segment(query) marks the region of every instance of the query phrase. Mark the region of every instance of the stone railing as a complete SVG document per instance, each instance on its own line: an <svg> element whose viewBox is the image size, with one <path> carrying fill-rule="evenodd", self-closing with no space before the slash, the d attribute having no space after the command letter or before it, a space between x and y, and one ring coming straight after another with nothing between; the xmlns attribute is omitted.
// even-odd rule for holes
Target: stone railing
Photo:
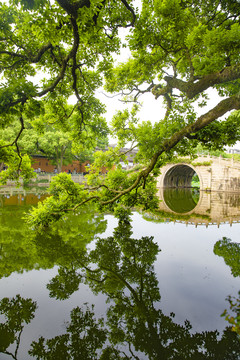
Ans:
<svg viewBox="0 0 240 360"><path fill-rule="evenodd" d="M37 177L32 179L30 183L30 185L47 186L49 185L53 177L57 175L58 174L52 173L39 173L41 174L37 174ZM85 176L82 174L71 174L71 177L74 182L79 183L83 183L85 180ZM10 181L7 182L7 186L14 186L17 184L13 181L8 180ZM20 184L23 184L23 180L21 178L20 180Z"/></svg>

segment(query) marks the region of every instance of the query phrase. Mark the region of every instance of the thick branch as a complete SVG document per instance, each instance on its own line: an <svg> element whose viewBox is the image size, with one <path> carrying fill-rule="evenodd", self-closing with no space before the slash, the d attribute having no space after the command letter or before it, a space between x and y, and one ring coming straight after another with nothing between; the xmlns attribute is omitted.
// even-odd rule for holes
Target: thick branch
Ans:
<svg viewBox="0 0 240 360"><path fill-rule="evenodd" d="M159 158L164 152L168 152L175 146L185 137L191 134L200 130L218 118L222 116L229 111L236 109L240 109L240 96L233 96L233 97L223 100L216 106L208 112L197 119L194 123L187 126L180 130L162 144L157 152L153 156L147 168L141 171L132 185L126 189L125 189L109 200L101 202L102 205L107 205L113 203L117 200L137 187L138 187L141 181L147 178L147 177L151 172L154 168ZM73 210L74 210L83 204L89 201L94 199L99 200L99 196L95 196L83 201L81 204L76 205Z"/></svg>
<svg viewBox="0 0 240 360"><path fill-rule="evenodd" d="M73 83L72 87L79 102L82 102L77 87L77 74L76 76L77 63L76 58L79 45L79 33L77 23L75 19L73 18L71 18L72 27L73 29L74 41L73 46L71 51L70 56L73 60L72 71Z"/></svg>
<svg viewBox="0 0 240 360"><path fill-rule="evenodd" d="M127 25L127 27L135 25L134 24L136 19L136 15L133 9L128 3L126 0L121 0L121 1L127 9L128 10L132 13L132 18L133 18L130 24Z"/></svg>
<svg viewBox="0 0 240 360"><path fill-rule="evenodd" d="M63 78L65 74L66 69L68 61L69 61L69 56L67 56L63 61L62 67L60 72L58 76L55 79L51 85L40 92L36 94L36 96L41 97L49 92L54 90L54 89Z"/></svg>
<svg viewBox="0 0 240 360"><path fill-rule="evenodd" d="M194 124L190 125L189 128L188 134L199 131L200 130L215 120L219 118L228 112L235 109L235 110L239 110L240 108L240 95L236 95L229 98L223 100L218 103L215 107L205 114L199 117Z"/></svg>
<svg viewBox="0 0 240 360"><path fill-rule="evenodd" d="M17 148L19 156L20 157L21 157L19 151L17 144L18 139L20 138L21 134L23 131L25 127L24 128L24 124L22 116L20 116L20 120L19 118L21 125L21 127L19 132L13 142L9 144L1 146L0 147L1 148L13 146L15 144Z"/></svg>
<svg viewBox="0 0 240 360"><path fill-rule="evenodd" d="M109 200L101 203L104 205L106 205L114 202L124 195L128 193L138 186L141 180L146 178L151 172L154 168L159 158L164 152L168 152L170 150L179 143L182 139L190 134L198 131L205 127L218 118L222 116L228 112L234 109L240 109L240 95L236 96L238 95L222 100L218 105L205 114L199 117L194 123L187 126L180 130L162 144L157 152L153 156L147 168L141 171L138 176L134 183L128 188L124 190L119 194L113 198Z"/></svg>
<svg viewBox="0 0 240 360"><path fill-rule="evenodd" d="M30 58L30 61L34 63L35 63L39 62L43 54L50 49L54 48L53 47L51 43L51 42L47 43L46 45L42 46L42 47L34 57Z"/></svg>
<svg viewBox="0 0 240 360"><path fill-rule="evenodd" d="M8 55L12 57L17 57L22 59L26 59L28 58L24 55L8 51L2 50L4 51L0 51L0 55L3 54Z"/></svg>
<svg viewBox="0 0 240 360"><path fill-rule="evenodd" d="M115 196L110 199L105 201L101 201L101 196L95 195L88 198L77 204L72 208L61 210L66 212L71 211L75 211L79 207L91 201L99 201L102 205L106 205L111 204L115 202L123 196L129 193L134 189L138 188L142 182L144 187L145 180L152 171L157 163L161 155L168 152L176 146L183 138L188 136L202 129L214 121L228 112L234 109L239 110L240 108L240 95L235 95L235 96L222 100L218 105L205 114L201 116L192 124L188 125L181 129L177 132L169 139L165 140L159 147L158 151L153 155L148 166L140 172L135 180L132 185L125 189L117 193L114 190ZM110 192L111 190L106 186L102 185L102 187L106 187Z"/></svg>
<svg viewBox="0 0 240 360"><path fill-rule="evenodd" d="M153 95L157 98L162 95L165 95L166 93L170 93L173 88L177 89L182 92L185 93L188 98L191 99L209 88L219 84L222 84L239 79L240 77L240 65L235 66L227 67L222 71L206 75L196 82L192 81L187 82L182 80L175 77L167 76L163 79L168 83L165 87L159 85L154 87L152 91Z"/></svg>
<svg viewBox="0 0 240 360"><path fill-rule="evenodd" d="M39 62L43 54L48 50L53 48L52 44L49 41L49 43L41 47L38 52L35 56L29 57L25 55L12 52L8 51L0 51L0 55L3 54L5 54L10 56L13 58L18 58L22 60L24 60L31 63L35 63Z"/></svg>
<svg viewBox="0 0 240 360"><path fill-rule="evenodd" d="M56 0L61 7L70 15L71 15L76 18L77 16L77 10L85 6L89 8L90 6L90 1L88 0L81 0L74 2L73 3L67 0Z"/></svg>

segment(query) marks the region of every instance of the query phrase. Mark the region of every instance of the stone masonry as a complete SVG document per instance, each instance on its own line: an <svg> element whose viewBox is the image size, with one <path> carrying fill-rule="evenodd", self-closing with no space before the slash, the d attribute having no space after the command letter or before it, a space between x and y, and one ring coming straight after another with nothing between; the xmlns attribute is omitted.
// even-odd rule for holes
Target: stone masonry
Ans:
<svg viewBox="0 0 240 360"><path fill-rule="evenodd" d="M161 168L161 173L158 178L158 182L157 184L158 188L191 187L192 176L196 173L198 175L200 182L200 190L215 191L219 191L240 192L240 162L232 160L234 158L228 159L207 156L209 157L199 157L190 162L186 157L186 162L176 163L171 163L166 165Z"/></svg>

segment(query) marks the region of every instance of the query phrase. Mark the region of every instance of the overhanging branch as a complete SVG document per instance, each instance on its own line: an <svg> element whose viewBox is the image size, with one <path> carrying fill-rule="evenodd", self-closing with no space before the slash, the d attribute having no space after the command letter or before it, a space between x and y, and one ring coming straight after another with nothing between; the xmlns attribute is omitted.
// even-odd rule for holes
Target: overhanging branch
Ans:
<svg viewBox="0 0 240 360"><path fill-rule="evenodd" d="M159 158L164 152L168 152L175 146L185 137L189 135L202 129L218 118L222 116L228 112L234 109L240 109L240 95L237 95L223 100L211 110L205 114L199 117L194 123L187 126L183 128L174 134L171 138L167 140L161 145L159 149L153 156L148 166L143 170L139 174L137 178L132 185L128 188L124 190L113 198L109 200L101 203L105 206L114 202L124 195L130 192L135 188L136 188L142 179L146 179L151 172L154 168Z"/></svg>
<svg viewBox="0 0 240 360"><path fill-rule="evenodd" d="M135 22L136 18L136 15L133 9L128 3L126 0L121 0L121 1L123 4L127 9L128 10L130 11L132 15L132 19L131 23L126 26L127 27L133 26Z"/></svg>
<svg viewBox="0 0 240 360"><path fill-rule="evenodd" d="M171 92L174 88L185 94L189 99L193 99L197 95L201 93L209 88L220 84L224 84L236 80L240 78L240 64L235 66L227 67L224 70L203 76L202 78L196 81L184 81L175 77L165 76L164 79L166 81L167 85L163 87L161 85L157 85L151 90L156 99L159 97Z"/></svg>

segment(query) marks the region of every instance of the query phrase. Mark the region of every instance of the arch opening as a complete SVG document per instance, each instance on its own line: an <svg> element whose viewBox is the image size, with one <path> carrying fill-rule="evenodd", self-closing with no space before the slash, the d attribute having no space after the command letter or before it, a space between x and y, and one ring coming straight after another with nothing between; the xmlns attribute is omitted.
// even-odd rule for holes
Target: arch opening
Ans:
<svg viewBox="0 0 240 360"><path fill-rule="evenodd" d="M194 188L200 189L200 181L199 177L196 172L195 173L192 178L191 187Z"/></svg>
<svg viewBox="0 0 240 360"><path fill-rule="evenodd" d="M163 181L164 188L191 188L193 187L200 188L200 182L199 178L197 174L193 168L187 165L183 164L177 164L168 170L164 178L164 183Z"/></svg>

